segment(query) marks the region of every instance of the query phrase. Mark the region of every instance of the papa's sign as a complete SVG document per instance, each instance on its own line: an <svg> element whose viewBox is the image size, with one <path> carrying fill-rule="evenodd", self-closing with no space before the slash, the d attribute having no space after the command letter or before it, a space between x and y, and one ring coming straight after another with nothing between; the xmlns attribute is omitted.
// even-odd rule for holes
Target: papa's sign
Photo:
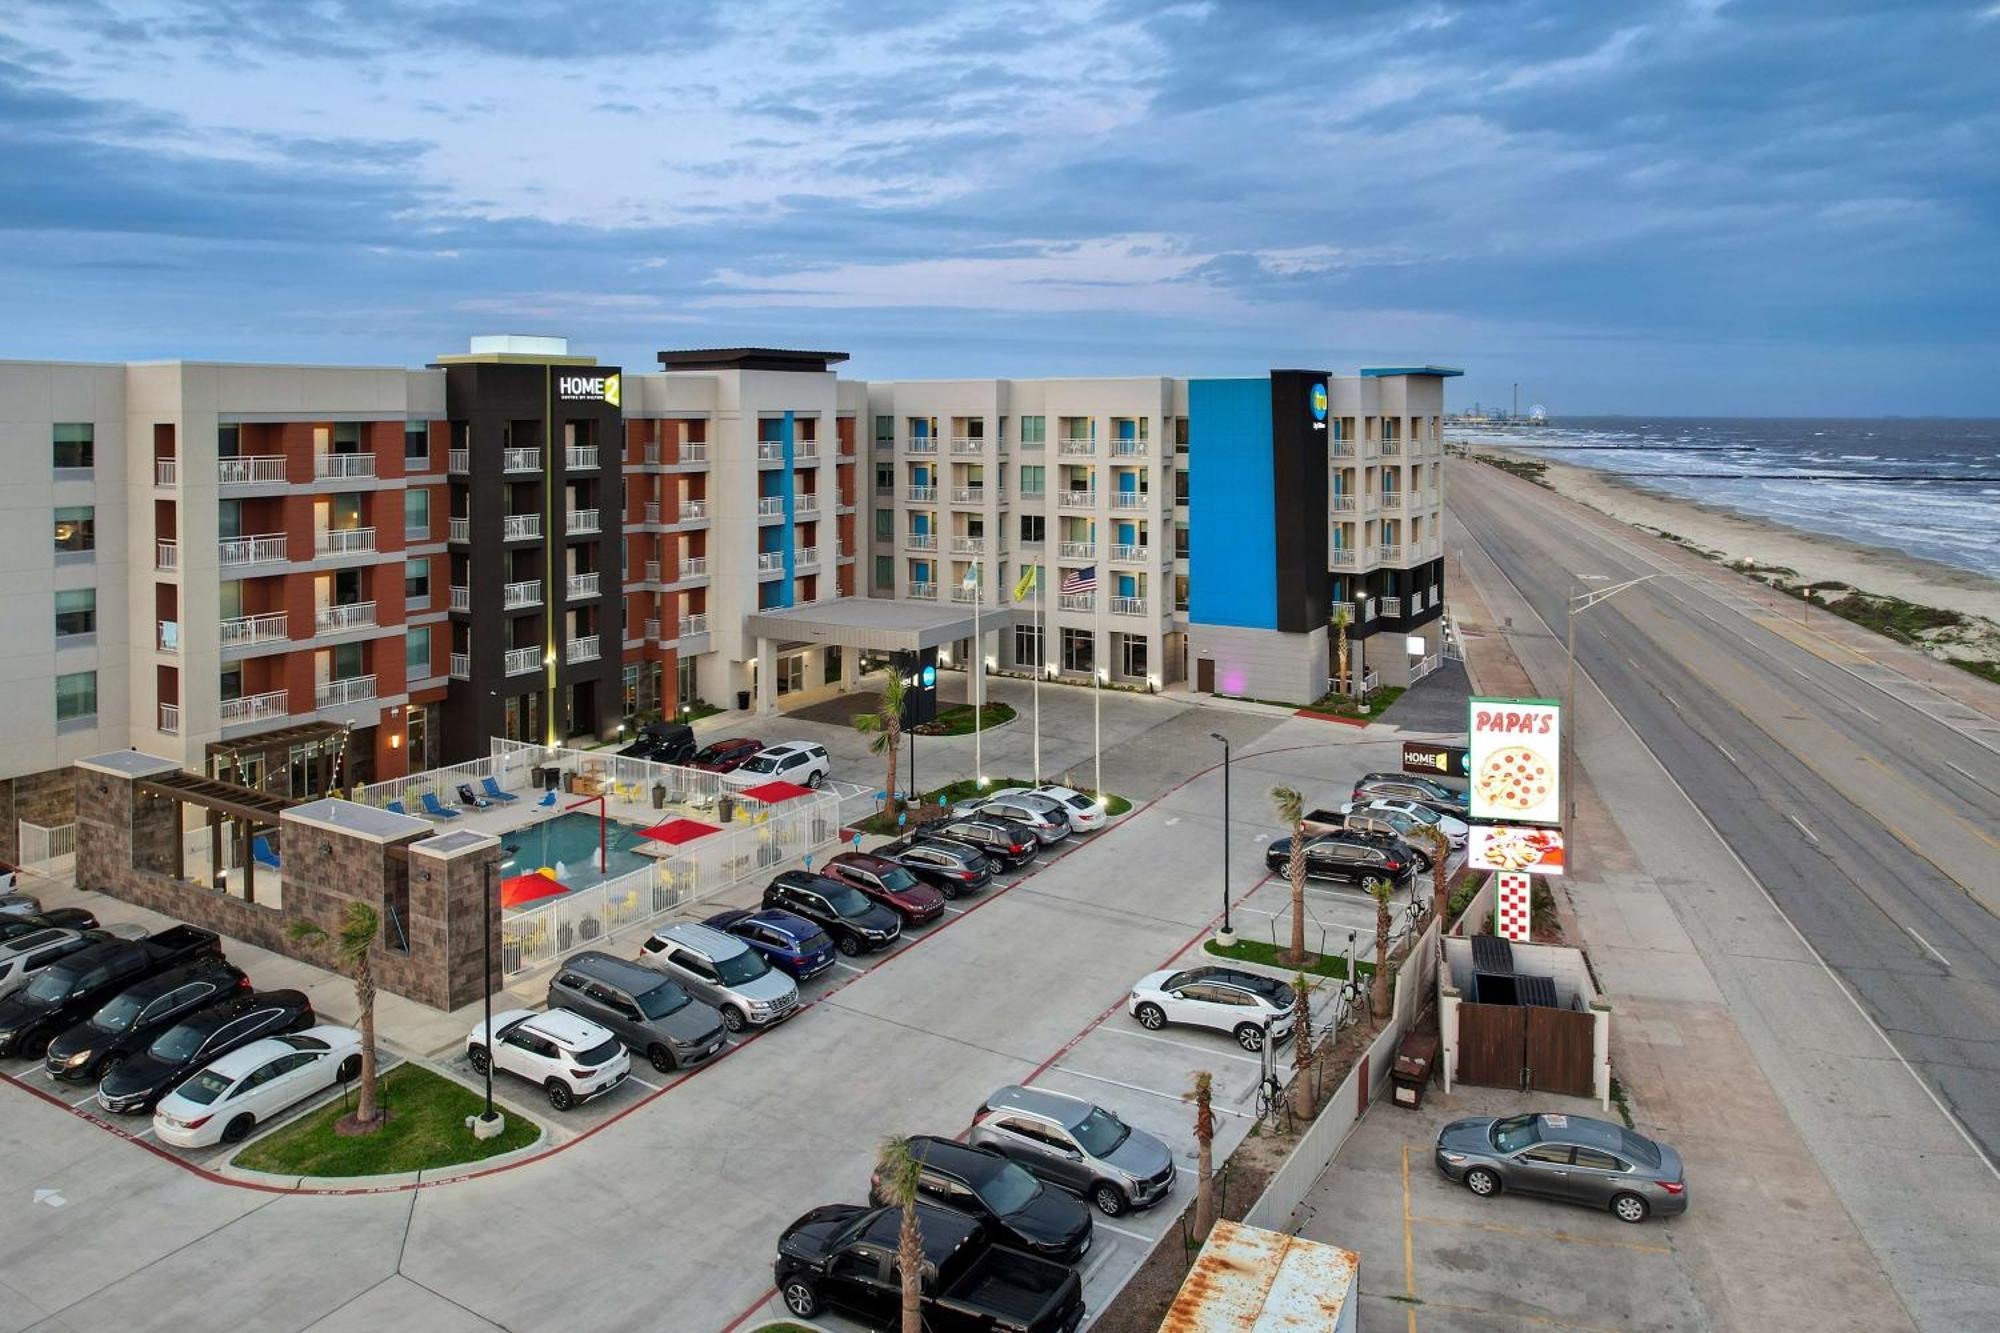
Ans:
<svg viewBox="0 0 2000 1333"><path fill-rule="evenodd" d="M1469 782L1470 815L1473 819L1512 823L1553 824L1561 823L1560 761L1561 707L1555 700L1472 698L1469 704Z"/></svg>

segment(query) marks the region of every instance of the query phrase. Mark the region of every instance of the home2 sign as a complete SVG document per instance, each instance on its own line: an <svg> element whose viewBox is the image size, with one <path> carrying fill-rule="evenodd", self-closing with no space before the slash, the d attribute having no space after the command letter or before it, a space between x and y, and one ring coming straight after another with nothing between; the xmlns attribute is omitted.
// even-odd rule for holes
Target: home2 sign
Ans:
<svg viewBox="0 0 2000 1333"><path fill-rule="evenodd" d="M621 405L621 376L617 373L585 373L574 372L557 374L556 389L558 399L567 402L602 402L615 407Z"/></svg>

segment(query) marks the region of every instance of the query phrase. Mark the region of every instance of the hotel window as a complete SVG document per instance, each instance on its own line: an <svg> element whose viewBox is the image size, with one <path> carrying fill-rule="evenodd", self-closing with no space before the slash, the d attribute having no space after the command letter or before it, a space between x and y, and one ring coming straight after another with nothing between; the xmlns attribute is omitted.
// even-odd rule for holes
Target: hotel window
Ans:
<svg viewBox="0 0 2000 1333"><path fill-rule="evenodd" d="M409 680L419 680L431 676L431 629L426 626L406 628L406 675Z"/></svg>
<svg viewBox="0 0 2000 1333"><path fill-rule="evenodd" d="M1035 669L1045 660L1043 656L1041 630L1033 624L1017 624L1015 628L1014 647L1015 655L1015 665Z"/></svg>
<svg viewBox="0 0 2000 1333"><path fill-rule="evenodd" d="M1175 469L1175 501L1177 505L1187 505L1189 501L1189 472L1185 469Z"/></svg>
<svg viewBox="0 0 2000 1333"><path fill-rule="evenodd" d="M94 465L94 428L92 423L54 423L53 428L53 466L59 470L91 470Z"/></svg>
<svg viewBox="0 0 2000 1333"><path fill-rule="evenodd" d="M1117 634L1120 675L1129 678L1142 678L1148 675L1148 640L1142 636L1126 634Z"/></svg>
<svg viewBox="0 0 2000 1333"><path fill-rule="evenodd" d="M97 674L94 670L57 676L55 682L57 724L84 722L95 718L97 711Z"/></svg>
<svg viewBox="0 0 2000 1333"><path fill-rule="evenodd" d="M427 462L429 455L429 439L427 425L421 422L406 423L405 432L405 459L414 462Z"/></svg>
<svg viewBox="0 0 2000 1333"><path fill-rule="evenodd" d="M54 594L55 632L58 639L95 634L95 608L96 590L92 588L58 591Z"/></svg>
<svg viewBox="0 0 2000 1333"><path fill-rule="evenodd" d="M875 513L875 539L886 541L894 540L894 511L878 509Z"/></svg>
<svg viewBox="0 0 2000 1333"><path fill-rule="evenodd" d="M1088 673L1094 668L1094 635L1092 631L1066 627L1062 629L1061 646L1061 665L1063 670Z"/></svg>
<svg viewBox="0 0 2000 1333"><path fill-rule="evenodd" d="M60 553L87 553L94 550L94 508L89 506L59 507L54 510L53 535L55 550Z"/></svg>
<svg viewBox="0 0 2000 1333"><path fill-rule="evenodd" d="M1020 515L1020 541L1024 544L1039 544L1045 542L1045 515Z"/></svg>
<svg viewBox="0 0 2000 1333"><path fill-rule="evenodd" d="M428 605L430 598L430 561L426 558L409 559L405 563L405 599L408 606L414 608Z"/></svg>
<svg viewBox="0 0 2000 1333"><path fill-rule="evenodd" d="M894 472L893 465L877 465L875 472L875 487L878 493L888 493L894 489Z"/></svg>
<svg viewBox="0 0 2000 1333"><path fill-rule="evenodd" d="M628 663L622 669L623 712L628 718L639 711L638 700L640 673L640 663Z"/></svg>
<svg viewBox="0 0 2000 1333"><path fill-rule="evenodd" d="M414 487L404 490L405 535L407 540L427 540L430 533L430 490L424 487Z"/></svg>
<svg viewBox="0 0 2000 1333"><path fill-rule="evenodd" d="M1188 417L1177 417L1173 419L1175 444L1177 452L1188 452L1189 438Z"/></svg>
<svg viewBox="0 0 2000 1333"><path fill-rule="evenodd" d="M1046 420L1045 416L1021 416L1020 421L1020 442L1024 444L1037 444L1045 442Z"/></svg>
<svg viewBox="0 0 2000 1333"><path fill-rule="evenodd" d="M885 447L893 443L894 435L894 416L877 415L874 419L874 440L878 446Z"/></svg>
<svg viewBox="0 0 2000 1333"><path fill-rule="evenodd" d="M874 582L876 588L887 591L893 589L894 579L894 558L888 555L879 555L875 557Z"/></svg>
<svg viewBox="0 0 2000 1333"><path fill-rule="evenodd" d="M1027 465L1020 468L1020 493L1024 497L1043 495L1045 488L1045 467L1041 465Z"/></svg>
<svg viewBox="0 0 2000 1333"><path fill-rule="evenodd" d="M1175 559L1189 559L1189 527L1185 524L1175 524Z"/></svg>
<svg viewBox="0 0 2000 1333"><path fill-rule="evenodd" d="M239 425L219 425L217 433L218 456L222 458L239 458L241 450Z"/></svg>

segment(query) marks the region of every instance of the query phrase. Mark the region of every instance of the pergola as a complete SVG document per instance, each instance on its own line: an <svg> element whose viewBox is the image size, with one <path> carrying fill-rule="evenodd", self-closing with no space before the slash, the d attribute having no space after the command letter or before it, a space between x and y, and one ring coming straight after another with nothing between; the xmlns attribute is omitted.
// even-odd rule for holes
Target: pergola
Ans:
<svg viewBox="0 0 2000 1333"><path fill-rule="evenodd" d="M288 787L293 750L300 747L311 747L312 753L302 792L292 793L302 801L327 794L345 774L346 747L351 730L344 724L316 721L264 732L240 739L209 742L205 752L207 772L219 780L229 776L240 777L251 758L259 759L262 785L270 787L275 773L285 772Z"/></svg>
<svg viewBox="0 0 2000 1333"><path fill-rule="evenodd" d="M135 780L135 790L175 801L180 806L194 805L204 810L210 845L210 884L219 888L223 883L222 848L224 820L234 821L246 902L255 902L255 838L259 827L276 829L283 812L303 802L188 772L173 772ZM173 872L177 879L187 879L182 817L174 821Z"/></svg>

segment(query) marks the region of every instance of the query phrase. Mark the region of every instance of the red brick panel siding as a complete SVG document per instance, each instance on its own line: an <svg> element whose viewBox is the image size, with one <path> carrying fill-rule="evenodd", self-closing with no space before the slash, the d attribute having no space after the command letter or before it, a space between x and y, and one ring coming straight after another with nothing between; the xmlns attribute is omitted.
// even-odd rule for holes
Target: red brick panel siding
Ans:
<svg viewBox="0 0 2000 1333"><path fill-rule="evenodd" d="M854 596L854 566L845 565L837 568L836 575L836 592L838 596L845 597Z"/></svg>
<svg viewBox="0 0 2000 1333"><path fill-rule="evenodd" d="M378 697L388 697L405 693L407 649L406 641L400 635L368 641L364 649L364 662L366 671L376 676ZM433 652L437 649L434 635Z"/></svg>
<svg viewBox="0 0 2000 1333"><path fill-rule="evenodd" d="M399 420L363 423L361 435L363 450L374 452L376 475L381 478L398 479L406 475L404 456L404 423Z"/></svg>
<svg viewBox="0 0 2000 1333"><path fill-rule="evenodd" d="M250 582L267 586L278 585L282 588L283 601L281 607L267 608L272 610L283 609L287 614L287 629L291 638L303 640L311 640L316 633L314 575L302 572L284 575L280 578L254 580ZM246 602L251 595L246 587Z"/></svg>
<svg viewBox="0 0 2000 1333"><path fill-rule="evenodd" d="M276 511L277 525L268 528L253 526L249 513L258 502L245 502L244 532L254 534L281 530L287 537L287 559L296 562L309 562L316 558L314 511L314 496L307 494L286 494L278 504L282 506ZM309 459L306 465L309 472L311 465Z"/></svg>
<svg viewBox="0 0 2000 1333"><path fill-rule="evenodd" d="M384 710L378 725L372 728L373 742L373 770L378 781L408 776L409 768L408 750L405 741L405 725L403 712Z"/></svg>
<svg viewBox="0 0 2000 1333"><path fill-rule="evenodd" d="M289 710L293 713L313 713L317 707L317 687L314 650L307 649L288 653L277 659L270 659L282 664L283 678L281 684L289 693ZM307 615L303 637L310 635L313 625L310 610ZM251 690L246 683L245 694L260 692ZM279 683L264 687L270 689L280 688ZM301 634L295 623L293 634Z"/></svg>
<svg viewBox="0 0 2000 1333"><path fill-rule="evenodd" d="M255 453L282 453L287 460L287 480L293 484L310 484L314 483L315 427L314 423L283 423L267 429L274 433L275 438L266 437ZM254 452L246 446L244 453Z"/></svg>
<svg viewBox="0 0 2000 1333"><path fill-rule="evenodd" d="M851 506L855 503L855 468L853 464L841 463L836 466L836 487L840 505Z"/></svg>
<svg viewBox="0 0 2000 1333"><path fill-rule="evenodd" d="M405 595L404 567L401 561L392 561L373 566L365 574L366 596L376 602L378 624L386 626L401 626L407 618Z"/></svg>
<svg viewBox="0 0 2000 1333"><path fill-rule="evenodd" d="M841 416L836 418L836 429L837 437L843 447L841 452L846 452L852 449L855 443L856 435L856 419L852 416Z"/></svg>
<svg viewBox="0 0 2000 1333"><path fill-rule="evenodd" d="M404 493L402 488L389 488L363 493L362 511L365 526L374 526L376 550L400 553L404 548Z"/></svg>
<svg viewBox="0 0 2000 1333"><path fill-rule="evenodd" d="M173 423L156 423L153 429L153 453L155 459L174 459L177 455L177 445L176 428Z"/></svg>
<svg viewBox="0 0 2000 1333"><path fill-rule="evenodd" d="M172 500L154 500L154 530L156 537L161 540L177 540L178 533L177 510L177 502Z"/></svg>

